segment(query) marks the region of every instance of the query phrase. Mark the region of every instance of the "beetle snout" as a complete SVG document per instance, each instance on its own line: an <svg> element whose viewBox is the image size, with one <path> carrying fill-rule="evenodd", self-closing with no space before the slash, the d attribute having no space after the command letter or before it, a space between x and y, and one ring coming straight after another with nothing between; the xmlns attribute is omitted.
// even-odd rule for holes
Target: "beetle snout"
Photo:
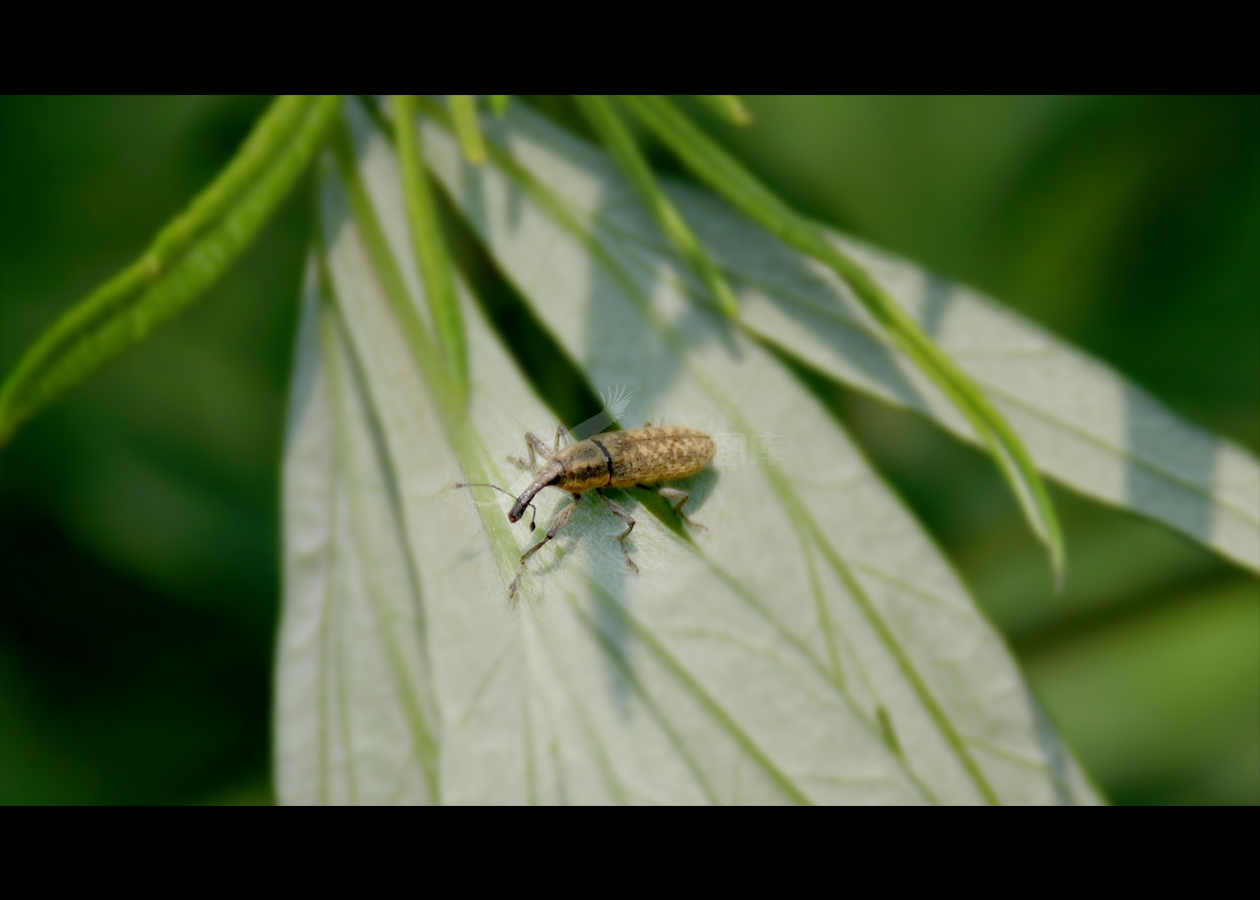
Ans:
<svg viewBox="0 0 1260 900"><path fill-rule="evenodd" d="M523 493L515 502L508 514L509 522L515 523L521 519L525 511L529 506L533 496L536 491L531 489Z"/></svg>

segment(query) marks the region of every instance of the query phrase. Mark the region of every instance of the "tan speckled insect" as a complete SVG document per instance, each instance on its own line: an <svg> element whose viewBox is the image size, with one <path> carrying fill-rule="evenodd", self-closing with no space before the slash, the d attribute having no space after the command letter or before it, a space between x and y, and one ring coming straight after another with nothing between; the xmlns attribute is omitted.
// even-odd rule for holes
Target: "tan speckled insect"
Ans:
<svg viewBox="0 0 1260 900"><path fill-rule="evenodd" d="M554 451L549 451L544 442L530 432L525 435L529 452L529 461L509 457L518 467L535 473L535 479L515 501L507 516L511 523L518 522L542 488L554 486L569 492L574 500L558 514L543 540L522 555L517 573L509 587L509 598L515 595L527 559L556 536L569 520L584 493L593 490L606 507L628 525L618 537L630 568L639 572L624 544L636 522L623 507L603 495L601 489L638 486L653 490L668 500L679 500L674 510L686 522L696 528L705 529L682 512L690 494L676 488L666 487L653 488L649 485L694 474L707 466L717 451L711 438L695 429L679 426L648 426L622 431L601 433L573 444L567 430L562 425L557 431ZM509 492L493 484L458 484L454 487L490 487L512 496ZM540 471L537 462L538 456L546 460Z"/></svg>

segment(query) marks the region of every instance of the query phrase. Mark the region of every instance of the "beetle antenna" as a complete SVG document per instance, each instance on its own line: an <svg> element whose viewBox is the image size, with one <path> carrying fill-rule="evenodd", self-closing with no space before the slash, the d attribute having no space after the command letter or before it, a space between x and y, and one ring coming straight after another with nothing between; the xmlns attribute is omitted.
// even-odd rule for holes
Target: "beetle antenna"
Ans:
<svg viewBox="0 0 1260 900"><path fill-rule="evenodd" d="M485 483L457 483L452 486L457 488L483 486L492 488L516 500L516 497L508 491L496 485ZM531 532L535 531L537 510L533 503L526 504L531 508L532 512L530 527Z"/></svg>

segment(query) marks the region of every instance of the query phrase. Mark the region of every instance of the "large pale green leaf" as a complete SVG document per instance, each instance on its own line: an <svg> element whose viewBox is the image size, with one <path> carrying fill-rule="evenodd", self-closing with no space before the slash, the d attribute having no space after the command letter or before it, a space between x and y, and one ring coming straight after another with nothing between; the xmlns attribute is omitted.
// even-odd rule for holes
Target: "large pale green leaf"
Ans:
<svg viewBox="0 0 1260 900"><path fill-rule="evenodd" d="M722 317L689 302L672 267L633 244L567 222L492 160L475 170L460 169L458 145L442 130L424 142L498 258L597 389L634 392L615 412L629 426L650 418L704 429L724 447L713 469L690 480L691 513L710 528L692 538L627 494L616 496L638 520L629 544L640 571L629 571L615 538L623 525L588 496L561 537L531 560L516 599L506 597L518 554L541 536L506 520L507 498L489 490L452 490L454 482L484 478L517 490L526 477L501 459L523 451L522 432L550 433L556 425L474 305L465 304L471 391L467 427L443 417L399 327L335 173L323 176L323 238L300 337L285 481L286 574L277 717L278 789L285 802L946 803L1090 802L1094 794L1033 700L1006 649L917 524L875 476L836 422L769 353ZM388 143L356 119L361 175L411 294L423 305L421 282L411 264L398 168ZM569 191L599 197L602 181L571 165ZM539 523L547 523L568 497L551 490L539 496Z"/></svg>
<svg viewBox="0 0 1260 900"><path fill-rule="evenodd" d="M383 418L392 411L375 406L396 396L403 403L415 379L374 395L347 322L367 330L375 321L360 307L376 298L349 293L334 300L312 264L300 330L284 471L285 594L277 688L276 778L279 797L289 803L433 802L437 797L435 725L438 718L431 699L432 674L426 659L420 587L408 546ZM423 454L436 433L421 402L406 420L419 437L415 451ZM404 350L386 340L376 355L397 367L411 365Z"/></svg>
<svg viewBox="0 0 1260 900"><path fill-rule="evenodd" d="M1251 454L1184 421L1109 368L971 290L936 279L918 267L844 237L834 236L836 243L865 266L918 323L990 397L1018 433L1041 470L1071 489L1160 521L1250 569L1260 570L1260 466ZM737 292L745 329L838 381L927 415L956 434L975 441L971 427L928 378L892 344L886 341L844 283L825 267L789 249L712 196L675 184L670 191L676 206L721 265ZM641 256L643 266L664 265L671 252L651 216L608 158L517 104L503 122L487 126L487 139L511 148L512 159L555 198L584 230L622 256ZM487 206L484 183L456 166L447 153L439 170L462 208L485 228L504 228L487 216L509 212ZM546 248L526 246L514 251L531 255L520 267L523 287L548 309L541 276L561 277ZM662 276L702 291L689 273L669 265Z"/></svg>

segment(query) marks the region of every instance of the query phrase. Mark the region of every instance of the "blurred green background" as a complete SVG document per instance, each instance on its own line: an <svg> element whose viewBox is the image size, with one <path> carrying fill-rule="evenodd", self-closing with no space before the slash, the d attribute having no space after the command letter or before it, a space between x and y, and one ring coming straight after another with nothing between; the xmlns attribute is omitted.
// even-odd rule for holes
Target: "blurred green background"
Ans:
<svg viewBox="0 0 1260 900"><path fill-rule="evenodd" d="M278 476L286 382L311 201L306 184L225 280L188 313L26 426L0 457L0 803L214 803L269 802L270 667L278 607ZM702 121L800 210L983 290L1106 361L1187 417L1258 452L1260 429L1260 99L1256 98L752 98L755 125L744 132ZM1066 593L1052 594L1045 561L990 464L916 419L841 389L819 386L945 548L1020 658L1030 679L1101 788L1116 803L1260 803L1260 582L1158 527L1056 489L1070 550ZM0 372L8 374L25 347L61 312L134 256L227 160L267 101L258 98L4 99L0 99Z"/></svg>

